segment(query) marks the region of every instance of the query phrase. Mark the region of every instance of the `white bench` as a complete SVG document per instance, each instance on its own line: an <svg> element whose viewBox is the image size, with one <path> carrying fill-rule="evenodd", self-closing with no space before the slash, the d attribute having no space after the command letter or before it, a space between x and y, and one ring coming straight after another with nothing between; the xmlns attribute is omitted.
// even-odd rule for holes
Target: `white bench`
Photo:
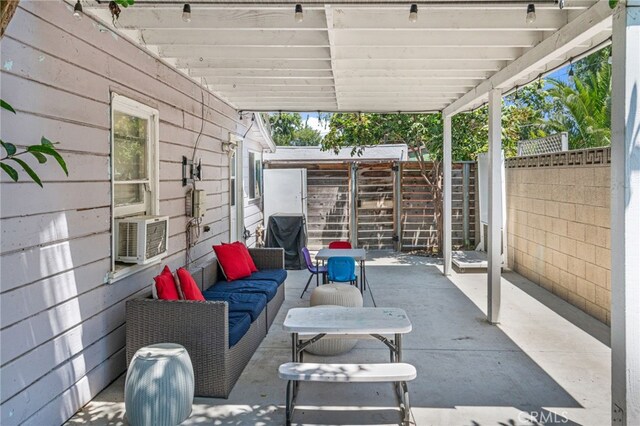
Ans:
<svg viewBox="0 0 640 426"><path fill-rule="evenodd" d="M292 382L308 381L312 382L361 383L388 382L394 383L402 412L403 424L410 425L410 408L408 390L406 382L415 379L417 375L415 367L407 363L353 364L298 363L290 362L279 366L279 378L287 380L286 411L286 424L290 426L295 399L295 386L292 392Z"/></svg>
<svg viewBox="0 0 640 426"><path fill-rule="evenodd" d="M343 364L297 363L290 362L280 365L279 370L280 379L296 381L329 382L343 382L347 383L360 382L391 382L410 381L416 378L417 373L415 367L409 364L401 363L359 364Z"/></svg>

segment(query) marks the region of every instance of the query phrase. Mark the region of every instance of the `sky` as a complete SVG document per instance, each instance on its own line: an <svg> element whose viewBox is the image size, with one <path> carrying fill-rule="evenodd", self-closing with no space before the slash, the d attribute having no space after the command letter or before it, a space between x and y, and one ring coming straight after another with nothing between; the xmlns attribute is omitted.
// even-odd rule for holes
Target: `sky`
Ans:
<svg viewBox="0 0 640 426"><path fill-rule="evenodd" d="M311 113L301 113L303 121L307 121L308 126L319 132L323 137L327 134L329 130L328 126L320 123L318 117L318 112L313 112Z"/></svg>

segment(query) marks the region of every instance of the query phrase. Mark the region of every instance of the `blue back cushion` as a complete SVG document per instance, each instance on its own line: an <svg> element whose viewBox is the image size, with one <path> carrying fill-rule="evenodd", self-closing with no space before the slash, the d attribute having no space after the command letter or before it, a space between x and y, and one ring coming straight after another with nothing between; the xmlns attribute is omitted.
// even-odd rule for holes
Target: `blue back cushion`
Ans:
<svg viewBox="0 0 640 426"><path fill-rule="evenodd" d="M266 295L262 294L240 293L233 293L219 292L213 291L205 291L203 294L206 300L219 301L226 301L229 306L229 312L244 312L249 314L251 318L251 322L255 321L259 316L266 306L267 302Z"/></svg>
<svg viewBox="0 0 640 426"><path fill-rule="evenodd" d="M287 276L287 271L283 269L264 269L252 273L251 276L240 280L245 281L259 281L268 280L277 282L278 285L281 285L286 280Z"/></svg>
<svg viewBox="0 0 640 426"><path fill-rule="evenodd" d="M238 280L230 282L220 282L209 288L206 292L211 294L220 293L238 293L259 294L266 295L267 301L271 301L276 294L278 289L278 285L275 281L259 280L254 281L246 279L248 280Z"/></svg>
<svg viewBox="0 0 640 426"><path fill-rule="evenodd" d="M356 280L355 269L355 260L350 257L332 257L328 259L328 277L330 281L341 282L347 282Z"/></svg>
<svg viewBox="0 0 640 426"><path fill-rule="evenodd" d="M251 318L249 314L245 312L229 312L229 347L233 346L240 341L249 329L251 325Z"/></svg>

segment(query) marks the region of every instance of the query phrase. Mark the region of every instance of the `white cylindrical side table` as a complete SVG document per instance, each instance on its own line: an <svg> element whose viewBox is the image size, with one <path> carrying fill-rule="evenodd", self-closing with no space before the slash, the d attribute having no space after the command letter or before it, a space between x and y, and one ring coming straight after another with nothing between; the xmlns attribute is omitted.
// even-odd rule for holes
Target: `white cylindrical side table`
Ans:
<svg viewBox="0 0 640 426"><path fill-rule="evenodd" d="M310 300L310 306L327 305L334 305L348 307L363 307L363 297L357 287L346 284L326 284L313 289Z"/></svg>
<svg viewBox="0 0 640 426"><path fill-rule="evenodd" d="M171 343L162 343L144 347L138 350L132 359L127 372L125 384L125 401L126 415L130 424L134 426L175 426L187 419L191 413L194 394L194 376L192 364L187 351L183 346Z"/></svg>
<svg viewBox="0 0 640 426"><path fill-rule="evenodd" d="M344 307L359 308L363 306L363 299L361 294L357 287L346 284L327 284L315 288L312 292L310 302L311 307ZM324 338L314 343L305 350L312 354L324 356L336 355L347 352L354 348L357 343L357 339L339 338Z"/></svg>

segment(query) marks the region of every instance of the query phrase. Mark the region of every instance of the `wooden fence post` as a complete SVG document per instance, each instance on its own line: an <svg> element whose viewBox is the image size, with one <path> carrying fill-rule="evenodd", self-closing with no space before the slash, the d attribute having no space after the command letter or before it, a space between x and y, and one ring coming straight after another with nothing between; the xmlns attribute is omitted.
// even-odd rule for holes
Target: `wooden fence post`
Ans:
<svg viewBox="0 0 640 426"><path fill-rule="evenodd" d="M397 162L393 164L394 178L394 234L395 250L399 252L402 251L402 162Z"/></svg>
<svg viewBox="0 0 640 426"><path fill-rule="evenodd" d="M463 244L464 248L467 248L469 244L469 193L470 189L469 185L470 171L470 163L464 161L463 166L463 185L462 189L463 193Z"/></svg>

